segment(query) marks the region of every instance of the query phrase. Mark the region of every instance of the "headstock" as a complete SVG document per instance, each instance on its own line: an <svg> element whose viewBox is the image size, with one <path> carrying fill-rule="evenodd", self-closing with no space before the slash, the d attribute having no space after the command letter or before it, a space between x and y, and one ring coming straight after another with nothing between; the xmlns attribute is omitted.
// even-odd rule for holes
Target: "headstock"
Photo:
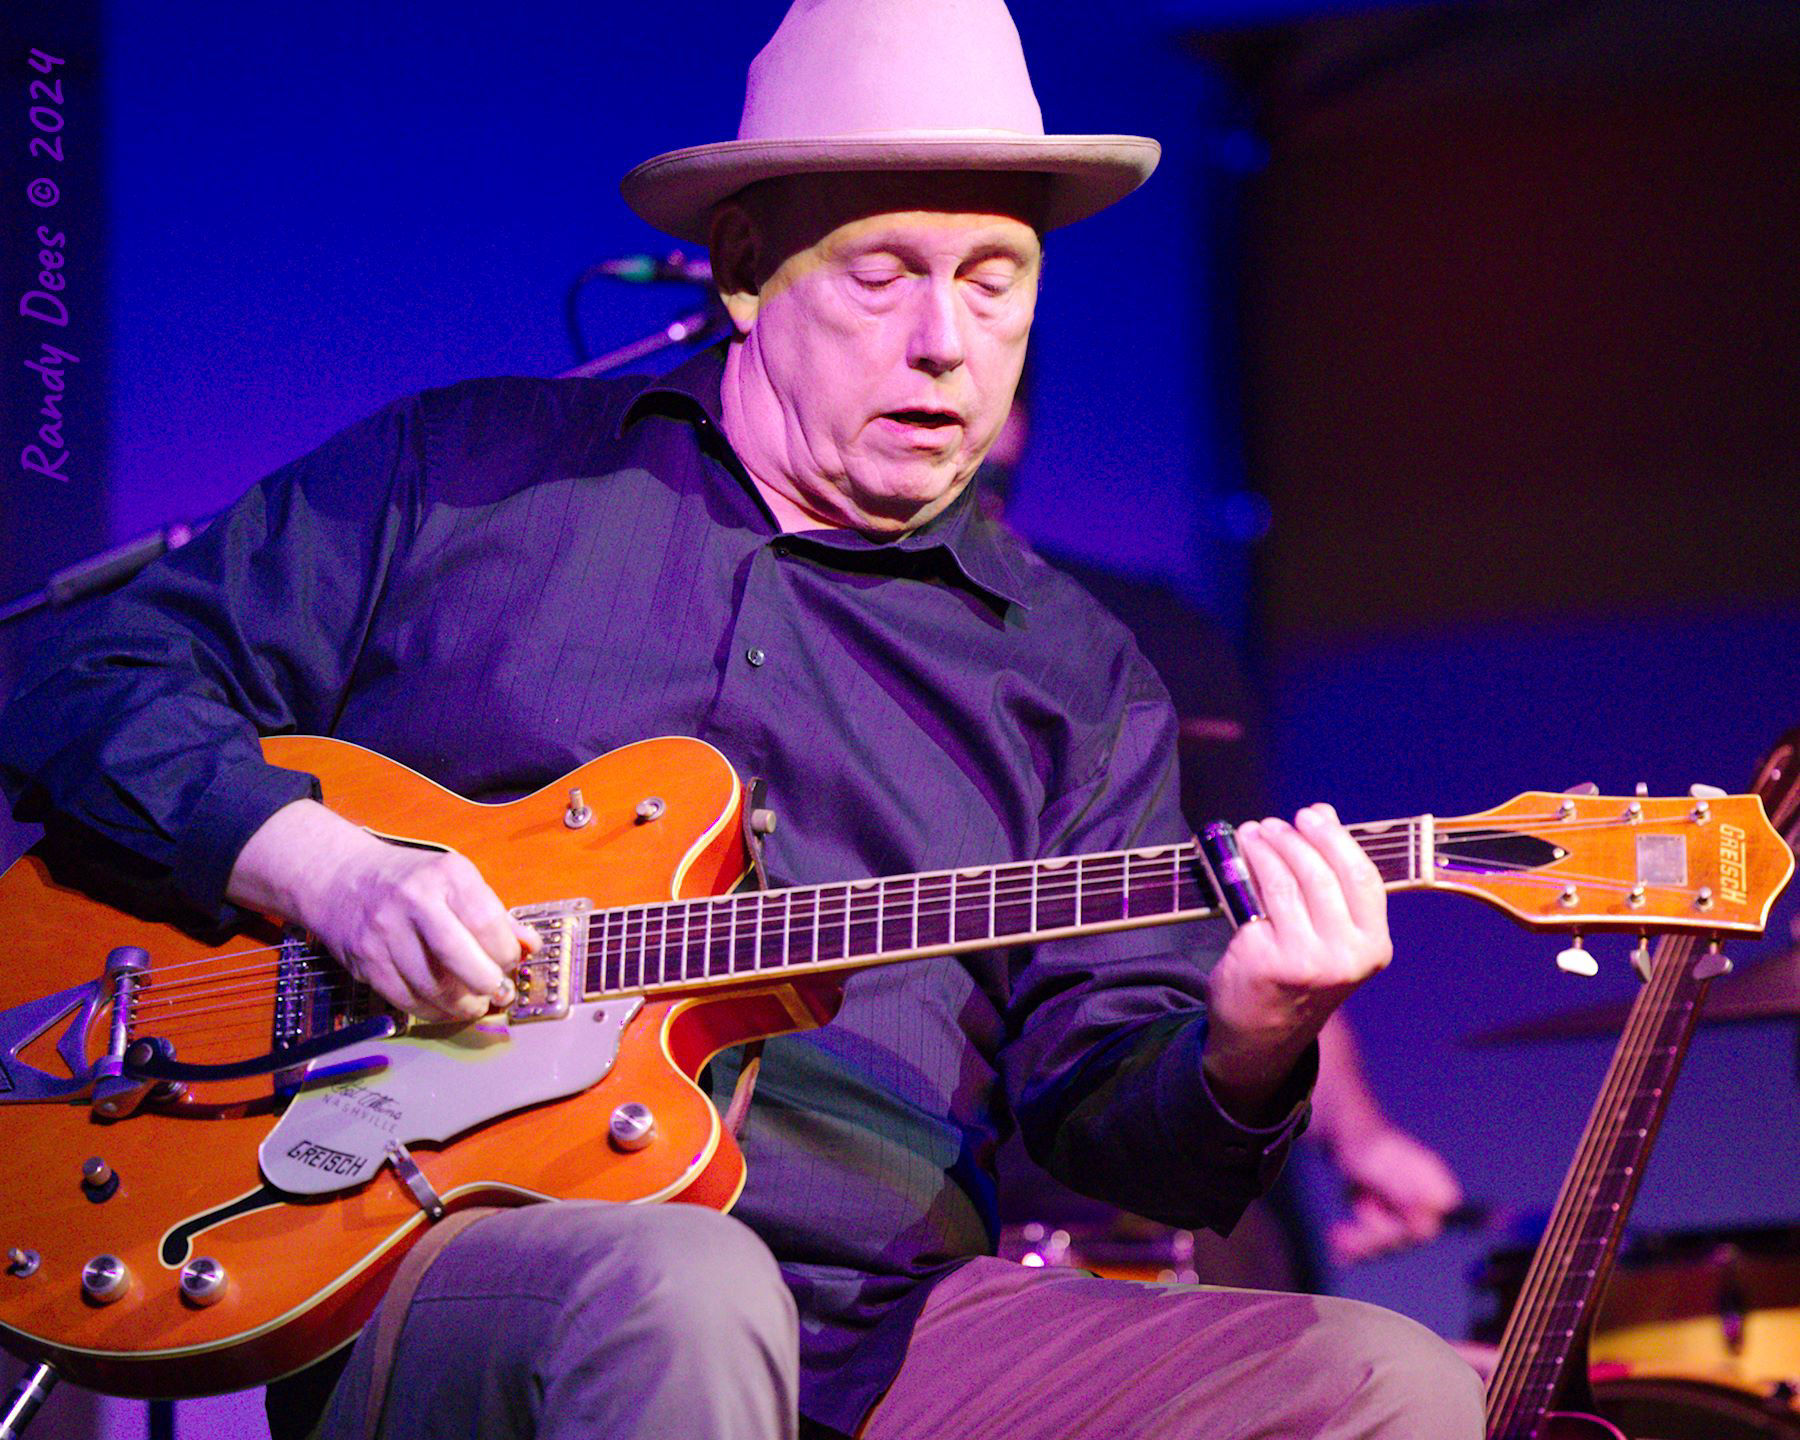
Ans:
<svg viewBox="0 0 1800 1440"><path fill-rule="evenodd" d="M1416 883L1473 894L1489 901L1528 925L1544 928L1649 932L1683 931L1713 935L1762 933L1770 907L1792 876L1795 855L1765 814L1762 796L1631 797L1527 792L1489 811L1421 822L1421 855L1430 855Z"/></svg>

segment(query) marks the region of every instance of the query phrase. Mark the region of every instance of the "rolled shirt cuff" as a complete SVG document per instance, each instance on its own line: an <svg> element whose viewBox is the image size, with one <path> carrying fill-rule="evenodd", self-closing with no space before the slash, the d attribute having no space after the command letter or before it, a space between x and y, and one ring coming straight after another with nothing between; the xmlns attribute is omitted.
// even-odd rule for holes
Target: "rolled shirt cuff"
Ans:
<svg viewBox="0 0 1800 1440"><path fill-rule="evenodd" d="M323 798L319 780L310 774L271 766L259 758L222 767L214 776L193 811L178 846L172 880L178 892L204 915L222 924L234 923L243 913L226 899L226 889L232 869L245 844L272 815L294 801Z"/></svg>

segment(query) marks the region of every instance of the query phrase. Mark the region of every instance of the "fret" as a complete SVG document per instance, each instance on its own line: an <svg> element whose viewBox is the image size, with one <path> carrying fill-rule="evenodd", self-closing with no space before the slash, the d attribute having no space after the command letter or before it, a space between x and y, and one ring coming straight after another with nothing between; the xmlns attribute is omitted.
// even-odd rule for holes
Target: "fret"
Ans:
<svg viewBox="0 0 1800 1440"><path fill-rule="evenodd" d="M617 993L622 987L621 963L623 936L622 916L610 911L606 917L603 938L602 988L611 993ZM612 933L615 917L619 919L619 931L620 953L615 954Z"/></svg>
<svg viewBox="0 0 1800 1440"><path fill-rule="evenodd" d="M793 889L785 891L785 899L781 943L778 963L784 966L789 963L789 951L794 893Z"/></svg>
<svg viewBox="0 0 1800 1440"><path fill-rule="evenodd" d="M1035 933L1038 929L1038 895L1040 866L1035 863L1030 866L1030 916L1029 931Z"/></svg>
<svg viewBox="0 0 1800 1440"><path fill-rule="evenodd" d="M882 877L877 881L876 891L875 924L873 954L885 953L887 947L885 943L884 926L886 919L886 889L888 882L887 877Z"/></svg>
<svg viewBox="0 0 1800 1440"><path fill-rule="evenodd" d="M672 910L669 905L659 906L661 922L659 942L658 973L658 984L665 984L667 980L668 933Z"/></svg>
<svg viewBox="0 0 1800 1440"><path fill-rule="evenodd" d="M952 945L956 943L957 918L956 872L952 871L949 877L948 943Z"/></svg>
<svg viewBox="0 0 1800 1440"><path fill-rule="evenodd" d="M598 993L604 978L598 972L598 959L593 943L593 931L596 915L591 912L580 918L577 932L582 942L571 955L571 977L578 973L581 978L581 992L585 998Z"/></svg>
<svg viewBox="0 0 1800 1440"><path fill-rule="evenodd" d="M683 935L681 951L681 972L679 979L684 983L690 980L690 966L693 947L693 921L696 907L692 901L683 903Z"/></svg>
<svg viewBox="0 0 1800 1440"><path fill-rule="evenodd" d="M843 945L840 958L848 959L851 954L851 917L850 913L852 886L847 884L842 887L844 911L843 916L844 922Z"/></svg>
<svg viewBox="0 0 1800 1440"><path fill-rule="evenodd" d="M1132 855L1130 851L1126 851L1123 858L1121 885L1121 918L1128 919L1131 915L1131 903L1130 870Z"/></svg>
<svg viewBox="0 0 1800 1440"><path fill-rule="evenodd" d="M726 901L730 912L730 923L726 943L724 961L721 973L728 975L735 973L737 968L737 955L736 951L738 912L738 905L735 897L727 897Z"/></svg>
<svg viewBox="0 0 1800 1440"><path fill-rule="evenodd" d="M919 919L920 897L923 884L920 878L914 877L911 883L913 894L910 949L917 950L919 945Z"/></svg>
<svg viewBox="0 0 1800 1440"><path fill-rule="evenodd" d="M753 970L760 972L762 968L762 946L764 922L765 892L757 892L755 939L754 937Z"/></svg>
<svg viewBox="0 0 1800 1440"><path fill-rule="evenodd" d="M716 901L709 899L705 902L706 919L701 960L700 974L702 978L710 974L714 921L714 913L716 909Z"/></svg>
<svg viewBox="0 0 1800 1440"><path fill-rule="evenodd" d="M986 938L991 940L997 938L997 900L998 866L990 866L988 870L989 878L988 927Z"/></svg>
<svg viewBox="0 0 1800 1440"><path fill-rule="evenodd" d="M1085 863L1085 857L1077 856L1075 862L1075 884L1074 923L1078 926L1082 923L1083 907L1083 890Z"/></svg>
<svg viewBox="0 0 1800 1440"><path fill-rule="evenodd" d="M815 909L813 957L815 961L826 962L840 957L831 950L835 935L835 924L831 933L825 928L831 919L830 900L826 887L816 887L813 897Z"/></svg>
<svg viewBox="0 0 1800 1440"><path fill-rule="evenodd" d="M628 907L622 912L621 923L622 930L620 966L622 987L628 990L638 989L641 984L641 956L636 980L634 979L632 963L634 956L630 938L632 917L632 909ZM643 918L640 913L640 924Z"/></svg>
<svg viewBox="0 0 1800 1440"><path fill-rule="evenodd" d="M1182 908L1181 903L1182 851L1178 846L1171 854L1170 867L1170 913L1176 913Z"/></svg>

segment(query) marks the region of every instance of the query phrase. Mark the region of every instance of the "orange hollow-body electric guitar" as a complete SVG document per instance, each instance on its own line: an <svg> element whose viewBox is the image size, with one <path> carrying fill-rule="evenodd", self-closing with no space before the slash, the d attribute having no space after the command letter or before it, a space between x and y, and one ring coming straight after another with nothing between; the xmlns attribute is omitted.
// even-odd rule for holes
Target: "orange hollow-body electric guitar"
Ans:
<svg viewBox="0 0 1800 1440"><path fill-rule="evenodd" d="M547 789L505 805L472 804L382 757L342 742L288 736L264 742L271 762L316 774L333 809L392 841L460 850L546 944L520 971L516 1003L477 1022L428 1026L391 1013L304 937L268 924L206 939L88 898L34 851L0 878L0 1251L0 1343L78 1382L114 1394L185 1396L255 1385L311 1362L348 1340L368 1317L403 1254L444 1207L571 1198L733 1204L745 1174L737 1145L694 1078L720 1048L828 1022L846 974L878 964L1215 915L1242 905L1242 870L1224 826L1187 845L728 895L746 869L742 786L722 755L697 740L656 738L599 757ZM1351 826L1391 889L1439 887L1481 896L1530 924L1566 929L1757 934L1794 863L1755 796L1654 799L1529 793L1479 815Z"/></svg>

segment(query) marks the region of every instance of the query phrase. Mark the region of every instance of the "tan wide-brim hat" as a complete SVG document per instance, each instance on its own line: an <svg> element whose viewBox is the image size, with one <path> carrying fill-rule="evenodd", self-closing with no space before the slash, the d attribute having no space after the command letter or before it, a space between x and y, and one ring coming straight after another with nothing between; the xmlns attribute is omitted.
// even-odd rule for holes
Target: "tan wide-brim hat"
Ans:
<svg viewBox="0 0 1800 1440"><path fill-rule="evenodd" d="M775 177L846 171L992 171L1033 173L1048 176L1045 229L1083 219L1120 200L1150 177L1161 154L1157 140L1130 135L1046 135L1015 25L1001 0L796 0L771 40L751 64L737 139L667 152L632 169L621 182L622 196L643 219L686 242L706 245L713 207L750 184Z"/></svg>

